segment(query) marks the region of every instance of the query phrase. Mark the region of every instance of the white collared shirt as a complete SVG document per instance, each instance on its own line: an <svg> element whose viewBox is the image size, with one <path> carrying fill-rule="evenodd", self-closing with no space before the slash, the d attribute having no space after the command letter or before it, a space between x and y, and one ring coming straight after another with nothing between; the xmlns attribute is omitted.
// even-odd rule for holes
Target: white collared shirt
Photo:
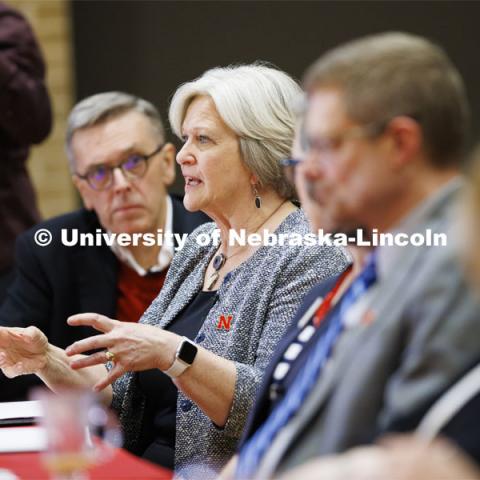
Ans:
<svg viewBox="0 0 480 480"><path fill-rule="evenodd" d="M170 264L174 255L174 245L170 242L165 241L161 246L158 257L157 264L147 270L138 264L130 250L119 245L115 241L110 247L119 260L125 263L137 272L137 275L144 276L148 273L159 272L167 268ZM173 206L171 198L167 194L166 201L166 210L165 223L163 231L163 238L173 238Z"/></svg>

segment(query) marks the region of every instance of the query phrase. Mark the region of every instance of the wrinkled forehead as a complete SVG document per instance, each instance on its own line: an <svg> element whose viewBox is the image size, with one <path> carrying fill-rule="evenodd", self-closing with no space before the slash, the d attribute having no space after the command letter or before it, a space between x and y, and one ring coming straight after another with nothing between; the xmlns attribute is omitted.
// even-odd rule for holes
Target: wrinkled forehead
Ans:
<svg viewBox="0 0 480 480"><path fill-rule="evenodd" d="M185 114L182 123L182 131L187 131L195 128L204 127L214 128L218 125L223 124L223 120L220 116L213 100L210 96L204 95L198 95L193 97L185 111Z"/></svg>
<svg viewBox="0 0 480 480"><path fill-rule="evenodd" d="M132 111L119 115L99 124L77 130L72 136L71 148L77 169L82 171L92 165L113 163L133 153L146 153L156 147L158 142L158 136L149 119L140 113Z"/></svg>

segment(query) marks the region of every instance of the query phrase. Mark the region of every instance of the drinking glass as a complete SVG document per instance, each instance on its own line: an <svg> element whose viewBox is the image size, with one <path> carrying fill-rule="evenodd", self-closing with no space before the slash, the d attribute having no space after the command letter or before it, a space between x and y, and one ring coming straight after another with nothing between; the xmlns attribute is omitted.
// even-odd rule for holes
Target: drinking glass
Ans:
<svg viewBox="0 0 480 480"><path fill-rule="evenodd" d="M41 456L44 464L54 480L88 480L87 469L94 465L108 460L113 455L114 447L120 447L122 442L121 430L114 414L100 404L97 398L91 391L67 390L57 393L43 389L34 391L32 398L40 401L43 413L39 423L46 429L47 449Z"/></svg>

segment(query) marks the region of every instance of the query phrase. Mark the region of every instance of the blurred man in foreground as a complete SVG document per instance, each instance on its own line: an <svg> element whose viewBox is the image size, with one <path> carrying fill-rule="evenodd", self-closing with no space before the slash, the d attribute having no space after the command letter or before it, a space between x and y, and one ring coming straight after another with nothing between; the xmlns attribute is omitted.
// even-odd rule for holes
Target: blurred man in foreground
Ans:
<svg viewBox="0 0 480 480"><path fill-rule="evenodd" d="M414 416L419 406L433 401L478 355L478 307L457 264L454 225L454 200L462 185L459 173L468 121L467 105L461 78L442 50L424 39L403 33L388 33L354 41L328 52L311 67L305 80L309 97L305 125L308 153L296 173L308 183L309 195L315 200L325 219L324 230L350 233L361 230L373 237L374 232L396 234L401 243L378 247L365 263L363 269L336 303L331 303L319 326L320 332L306 357L298 357L304 366L295 377L266 394L270 379L266 379L258 398L269 398L268 404L254 407L240 449L236 479L267 478L287 471L319 456L342 452L348 448L372 442L385 431L411 430L419 420ZM447 246L432 246L426 240L420 245L412 239L427 238L427 233L447 235Z"/></svg>
<svg viewBox="0 0 480 480"><path fill-rule="evenodd" d="M419 425L412 434L391 436L381 439L377 445L354 448L340 455L320 457L286 472L281 480L293 480L299 478L306 480L378 480L390 479L399 480L457 480L461 479L480 480L480 423L478 419L478 411L480 404L480 355L452 385L451 384L433 404L421 405L415 416L421 420ZM478 291L480 284L480 258L477 247L480 230L480 148L473 155L472 167L470 170L468 187L462 199L462 237L466 238L465 247L462 252L464 266L467 270L470 281Z"/></svg>

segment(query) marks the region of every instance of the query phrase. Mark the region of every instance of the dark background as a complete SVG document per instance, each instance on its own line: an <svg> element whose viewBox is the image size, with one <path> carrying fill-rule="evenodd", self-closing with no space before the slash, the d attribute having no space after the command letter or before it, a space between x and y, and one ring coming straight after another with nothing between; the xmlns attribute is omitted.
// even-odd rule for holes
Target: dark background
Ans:
<svg viewBox="0 0 480 480"><path fill-rule="evenodd" d="M180 83L193 79L210 67L265 59L299 79L308 65L327 49L347 40L367 34L389 30L401 30L423 35L442 45L459 69L465 80L473 112L473 139L480 138L480 65L478 49L480 45L480 2L470 1L378 1L374 2L320 1L142 1L87 1L77 0L72 2L73 17L77 100L98 92L112 90L123 90L148 99L158 107L167 124L168 101Z"/></svg>

